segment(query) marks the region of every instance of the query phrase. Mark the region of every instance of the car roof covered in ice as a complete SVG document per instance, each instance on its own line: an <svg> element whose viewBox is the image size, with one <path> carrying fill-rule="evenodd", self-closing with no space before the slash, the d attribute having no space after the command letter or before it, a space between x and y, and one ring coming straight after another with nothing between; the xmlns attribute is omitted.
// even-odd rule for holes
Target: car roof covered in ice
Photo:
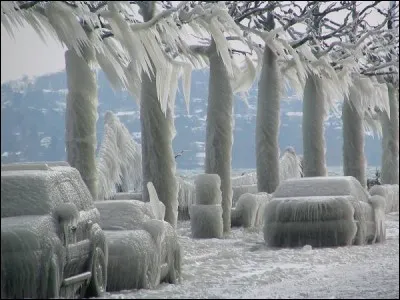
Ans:
<svg viewBox="0 0 400 300"><path fill-rule="evenodd" d="M88 201L89 192L82 188L78 191L75 191L84 184L78 171L74 168L67 166L50 166L46 169L42 168L35 169L33 168L26 170L22 169L10 170L5 171L2 167L1 178L1 217L8 217L26 215L41 215L53 212L55 207L64 202L73 202L79 206L83 207L83 202ZM65 187L56 188L69 180L68 186L64 186L69 190L61 190ZM79 193L79 197L75 197L76 193ZM68 193L71 196L65 197Z"/></svg>
<svg viewBox="0 0 400 300"><path fill-rule="evenodd" d="M369 194L353 176L328 176L326 177L308 177L293 179L289 179L282 182L273 194L273 198L303 197L312 196L347 196L349 195L354 197L360 201L368 201Z"/></svg>
<svg viewBox="0 0 400 300"><path fill-rule="evenodd" d="M96 201L95 204L100 213L100 224L103 230L131 230L140 229L145 221L150 219L154 219L155 217L151 210L150 204L137 200L109 200L107 201Z"/></svg>

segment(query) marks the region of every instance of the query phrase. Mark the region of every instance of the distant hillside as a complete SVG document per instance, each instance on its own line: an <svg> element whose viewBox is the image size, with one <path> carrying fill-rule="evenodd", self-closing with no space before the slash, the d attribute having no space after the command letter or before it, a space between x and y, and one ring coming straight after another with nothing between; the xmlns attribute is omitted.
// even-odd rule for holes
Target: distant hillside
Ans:
<svg viewBox="0 0 400 300"><path fill-rule="evenodd" d="M1 85L1 162L48 160L65 160L65 146L64 141L65 101L67 88L65 71L36 78L32 80L25 79L6 83ZM177 134L173 142L174 151L189 150L177 159L177 169L191 169L202 168L204 161L204 147L206 122L208 84L208 72L197 71L192 74L192 87L190 108L189 115L186 110L182 94L178 94L176 102L175 123ZM248 98L249 106L239 99L235 101L234 113L235 117L233 155L232 168L255 168L255 134L257 95L257 84L255 84ZM116 113L132 134L136 140L140 142L140 126L139 111L135 101L125 92L114 93L103 73L99 72L98 76L99 92L99 116L97 130L97 140L101 141L103 126L103 118L105 111L110 110ZM280 147L282 152L288 146L293 146L298 154L302 153L301 121L302 117L302 102L292 95L287 95L281 103ZM331 166L337 166L342 164L342 127L340 118L332 116L326 122L327 164ZM372 165L380 165L381 149L381 143L379 139L366 136L366 152L368 163Z"/></svg>

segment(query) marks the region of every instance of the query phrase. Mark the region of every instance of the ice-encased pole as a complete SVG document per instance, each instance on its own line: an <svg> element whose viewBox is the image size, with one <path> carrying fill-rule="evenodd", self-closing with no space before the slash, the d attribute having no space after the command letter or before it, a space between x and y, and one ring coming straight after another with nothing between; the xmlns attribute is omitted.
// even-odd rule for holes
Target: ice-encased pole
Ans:
<svg viewBox="0 0 400 300"><path fill-rule="evenodd" d="M342 109L343 139L343 171L345 176L353 176L360 182L363 187L366 187L366 170L364 147L365 143L364 138L364 133L365 135L362 119L349 98L357 95L351 92L348 99L346 96Z"/></svg>
<svg viewBox="0 0 400 300"><path fill-rule="evenodd" d="M70 165L78 169L94 200L97 200L97 173L95 152L96 150L96 124L98 116L97 111L98 102L97 93L97 84L96 75L90 64L95 60L95 53L93 48L89 47L85 47L82 52L82 57L77 54L74 50L67 50L65 54L67 79L68 91L66 105L66 131L65 140L66 144L67 160Z"/></svg>
<svg viewBox="0 0 400 300"><path fill-rule="evenodd" d="M258 191L261 192L273 193L279 184L279 144L278 140L280 120L280 105L282 86L282 78L278 64L276 54L266 45L264 52L262 69L258 87L258 94L256 128L256 156L257 178Z"/></svg>
<svg viewBox="0 0 400 300"><path fill-rule="evenodd" d="M325 100L321 90L322 86L321 85L320 78L310 73L306 81L303 100L303 117L302 122L303 144L303 167L304 177L327 176L325 156L326 147L325 149L324 122L326 117Z"/></svg>
<svg viewBox="0 0 400 300"><path fill-rule="evenodd" d="M232 117L233 109L233 92L229 76L221 56L217 52L215 42L212 41L209 51L210 72L209 83L209 90L207 116L206 135L205 173L212 174L219 174L221 181L222 203L223 214L222 215L224 232L229 232L231 227L232 188L231 181L231 168L233 135L233 121Z"/></svg>
<svg viewBox="0 0 400 300"><path fill-rule="evenodd" d="M382 149L381 172L381 178L382 184L399 184L399 100L398 87L396 88L391 84L387 84L388 88L390 109L390 118L387 112L383 112L381 117L382 131Z"/></svg>

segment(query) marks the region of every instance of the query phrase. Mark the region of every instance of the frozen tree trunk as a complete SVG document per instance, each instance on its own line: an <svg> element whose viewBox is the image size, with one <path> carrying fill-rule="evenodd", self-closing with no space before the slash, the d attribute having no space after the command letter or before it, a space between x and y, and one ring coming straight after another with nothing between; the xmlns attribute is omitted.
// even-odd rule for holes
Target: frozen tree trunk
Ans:
<svg viewBox="0 0 400 300"><path fill-rule="evenodd" d="M175 133L173 114L168 107L166 114L163 113L157 96L156 79L155 74L151 74L150 77L144 72L142 72L142 78L140 108L142 147L142 171L143 177L142 199L146 202L150 201L147 184L150 180L153 183L160 200L165 206L165 221L169 222L176 229L178 214L178 186L175 174L176 170L176 165L172 143ZM144 21L149 21L154 15L155 1L142 1L139 4Z"/></svg>
<svg viewBox="0 0 400 300"><path fill-rule="evenodd" d="M343 134L343 170L345 176L353 176L360 182L363 187L366 187L365 161L364 146L365 145L364 138L364 130L362 122L362 118L352 104L349 99L345 99L342 110ZM350 94L349 97L354 97L354 94Z"/></svg>
<svg viewBox="0 0 400 300"><path fill-rule="evenodd" d="M96 147L96 124L98 115L97 110L98 103L96 74L89 64L95 60L95 54L94 49L90 48L84 49L83 58L78 55L74 50L67 50L65 54L68 92L66 104L66 144L67 160L71 166L78 169L94 200L97 200L97 172L95 155Z"/></svg>
<svg viewBox="0 0 400 300"><path fill-rule="evenodd" d="M153 75L149 78L147 74L142 73L141 99L140 110L141 125L142 147L143 196L143 201L149 201L149 197L147 189L147 183L151 180L156 190L160 200L166 206L165 221L169 222L176 229L178 213L178 190L177 181L175 176L176 166L172 144L172 140L174 136L175 132L173 121L173 115L168 107L166 116L162 111L157 95L156 83L156 79Z"/></svg>
<svg viewBox="0 0 400 300"><path fill-rule="evenodd" d="M381 177L382 184L399 184L399 106L398 93L395 88L392 84L388 84L388 88L390 107L390 119L386 112L383 112L381 119L383 132L382 143Z"/></svg>
<svg viewBox="0 0 400 300"><path fill-rule="evenodd" d="M268 47L265 47L264 53L262 70L258 88L257 118L256 129L256 158L258 191L261 192L273 193L279 184L279 144L278 140L280 121L280 105L282 86L282 78L275 53Z"/></svg>
<svg viewBox="0 0 400 300"><path fill-rule="evenodd" d="M231 168L233 135L233 121L232 117L233 107L233 92L228 74L221 57L218 54L213 40L209 50L210 69L208 107L207 116L206 139L205 173L212 174L218 174L221 180L223 228L225 232L229 232L231 227L232 188L231 181Z"/></svg>
<svg viewBox="0 0 400 300"><path fill-rule="evenodd" d="M304 177L308 177L327 176L325 154L324 121L326 116L325 101L321 92L321 88L320 79L311 74L307 78L304 92L303 107L302 132L303 134L303 163Z"/></svg>

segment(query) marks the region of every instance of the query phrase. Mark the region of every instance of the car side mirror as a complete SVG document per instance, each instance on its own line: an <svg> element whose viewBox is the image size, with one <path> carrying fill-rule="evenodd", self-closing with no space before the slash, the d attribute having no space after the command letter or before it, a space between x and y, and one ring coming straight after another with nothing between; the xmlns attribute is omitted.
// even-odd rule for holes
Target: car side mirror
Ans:
<svg viewBox="0 0 400 300"><path fill-rule="evenodd" d="M62 223L66 222L67 223L73 221L74 219L78 219L79 215L79 212L75 204L71 203L63 203L58 206L55 210L55 215L59 222Z"/></svg>

